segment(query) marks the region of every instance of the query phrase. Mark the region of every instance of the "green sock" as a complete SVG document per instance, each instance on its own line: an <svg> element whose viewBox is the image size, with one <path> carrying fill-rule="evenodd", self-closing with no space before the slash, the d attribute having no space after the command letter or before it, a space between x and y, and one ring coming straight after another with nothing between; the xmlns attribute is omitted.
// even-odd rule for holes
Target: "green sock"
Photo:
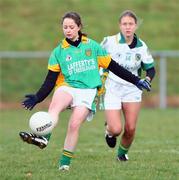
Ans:
<svg viewBox="0 0 179 180"><path fill-rule="evenodd" d="M59 162L60 166L65 165L70 165L71 160L73 157L73 152L68 151L64 149L62 153L62 154L61 158Z"/></svg>
<svg viewBox="0 0 179 180"><path fill-rule="evenodd" d="M129 148L130 147L126 148L120 143L118 150L118 156L121 156L128 153Z"/></svg>
<svg viewBox="0 0 179 180"><path fill-rule="evenodd" d="M49 141L52 134L53 133L50 133L44 136L48 141Z"/></svg>

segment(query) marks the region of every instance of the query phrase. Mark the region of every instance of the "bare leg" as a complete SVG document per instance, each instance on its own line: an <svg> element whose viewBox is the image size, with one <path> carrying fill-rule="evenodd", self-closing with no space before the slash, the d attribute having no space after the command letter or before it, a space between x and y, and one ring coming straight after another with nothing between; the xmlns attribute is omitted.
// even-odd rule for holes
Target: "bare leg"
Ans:
<svg viewBox="0 0 179 180"><path fill-rule="evenodd" d="M89 110L85 107L75 107L73 110L72 114L69 121L67 132L66 139L65 137L64 149L72 152L74 151L78 141L79 132L81 124L85 121L87 116L89 112Z"/></svg>
<svg viewBox="0 0 179 180"><path fill-rule="evenodd" d="M120 134L122 130L122 128L121 117L120 110L105 110L105 114L107 125L106 129L110 135L115 136L121 135Z"/></svg>
<svg viewBox="0 0 179 180"><path fill-rule="evenodd" d="M120 110L105 110L105 115L107 124L106 128L105 139L107 144L110 148L114 148L116 146L117 140L117 136L120 135L121 131L122 131L122 127L121 118Z"/></svg>
<svg viewBox="0 0 179 180"><path fill-rule="evenodd" d="M69 94L59 89L57 89L54 94L52 98L51 104L50 104L48 112L49 112L49 113L52 117L54 122L54 126L56 126L58 122L59 117L59 113L61 112L69 106L72 101L72 96Z"/></svg>
<svg viewBox="0 0 179 180"><path fill-rule="evenodd" d="M131 143L132 144L135 134L136 126L139 113L141 105L141 103L139 102L131 102L133 103L129 102L131 103L123 103L123 110L125 121L124 132L121 139L121 144L126 148L130 147Z"/></svg>
<svg viewBox="0 0 179 180"><path fill-rule="evenodd" d="M85 107L75 107L69 121L66 138L65 139L64 147L61 158L60 157L59 165L59 169L62 170L68 170L69 168L70 163L72 158L73 158L73 153L76 147L78 140L80 127L81 125L85 120L89 112L89 110Z"/></svg>

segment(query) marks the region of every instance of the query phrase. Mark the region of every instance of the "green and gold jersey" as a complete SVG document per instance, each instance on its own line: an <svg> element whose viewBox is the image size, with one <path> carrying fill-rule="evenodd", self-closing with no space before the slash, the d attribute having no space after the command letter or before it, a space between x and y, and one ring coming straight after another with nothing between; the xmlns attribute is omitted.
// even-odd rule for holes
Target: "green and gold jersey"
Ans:
<svg viewBox="0 0 179 180"><path fill-rule="evenodd" d="M107 52L95 41L84 36L82 36L82 40L80 44L76 47L71 45L64 39L60 45L55 48L51 54L50 59L49 57L48 69L52 71L59 72L60 72L59 76L56 83L57 86L67 85L76 88L96 88L101 86L101 82L99 72L99 67L106 68L107 68L111 60L111 58Z"/></svg>

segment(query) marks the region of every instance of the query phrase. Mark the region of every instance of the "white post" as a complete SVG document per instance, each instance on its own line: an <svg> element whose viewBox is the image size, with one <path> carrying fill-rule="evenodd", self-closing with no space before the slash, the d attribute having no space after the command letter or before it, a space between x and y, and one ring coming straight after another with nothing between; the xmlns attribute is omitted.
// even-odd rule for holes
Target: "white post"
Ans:
<svg viewBox="0 0 179 180"><path fill-rule="evenodd" d="M160 108L161 109L165 109L167 106L167 77L166 73L167 75L167 70L166 57L161 57L160 60L160 106L159 104Z"/></svg>

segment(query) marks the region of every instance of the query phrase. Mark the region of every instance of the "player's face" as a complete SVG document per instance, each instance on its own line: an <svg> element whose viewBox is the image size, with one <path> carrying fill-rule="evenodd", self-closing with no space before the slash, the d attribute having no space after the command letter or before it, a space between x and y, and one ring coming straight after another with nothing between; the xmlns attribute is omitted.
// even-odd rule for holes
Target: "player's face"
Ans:
<svg viewBox="0 0 179 180"><path fill-rule="evenodd" d="M80 27L78 27L78 26L73 19L69 18L65 18L62 25L63 27L63 32L66 38L71 39L69 40L75 41L78 37L79 36L78 33L79 29L80 31Z"/></svg>
<svg viewBox="0 0 179 180"><path fill-rule="evenodd" d="M126 16L122 17L122 18L119 24L119 27L121 31L125 38L133 38L135 32L137 28L137 24L135 22L134 18L133 18L129 16Z"/></svg>

